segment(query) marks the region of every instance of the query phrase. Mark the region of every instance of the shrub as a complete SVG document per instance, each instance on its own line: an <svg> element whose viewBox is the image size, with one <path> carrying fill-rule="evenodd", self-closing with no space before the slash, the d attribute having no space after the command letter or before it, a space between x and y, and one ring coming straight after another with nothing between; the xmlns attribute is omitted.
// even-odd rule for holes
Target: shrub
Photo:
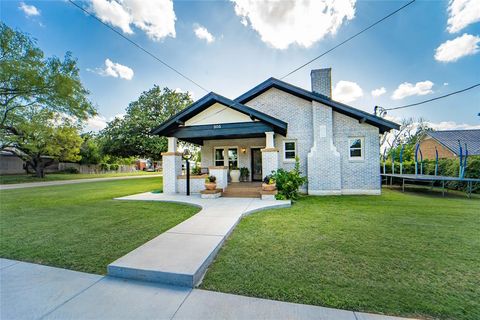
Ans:
<svg viewBox="0 0 480 320"><path fill-rule="evenodd" d="M73 167L68 167L63 170L64 173L75 174L79 174L80 172L77 168Z"/></svg>
<svg viewBox="0 0 480 320"><path fill-rule="evenodd" d="M241 167L243 168L240 168L240 177L242 181L247 181L250 173L249 174L249 169L245 167Z"/></svg>
<svg viewBox="0 0 480 320"><path fill-rule="evenodd" d="M100 169L103 171L109 171L110 167L111 166L107 163L100 163Z"/></svg>
<svg viewBox="0 0 480 320"><path fill-rule="evenodd" d="M300 166L298 156L295 160L295 166L293 170L287 171L282 168L278 169L277 171L272 173L273 178L276 182L278 193L276 197L278 199L286 199L297 200L299 197L299 188L307 182L307 178L301 174L300 170Z"/></svg>
<svg viewBox="0 0 480 320"><path fill-rule="evenodd" d="M195 165L192 169L191 171L192 175L201 175L201 167L197 165Z"/></svg>
<svg viewBox="0 0 480 320"><path fill-rule="evenodd" d="M268 175L263 179L263 183L266 184L270 184L270 185L275 183L276 182L274 174L270 175Z"/></svg>
<svg viewBox="0 0 480 320"><path fill-rule="evenodd" d="M119 169L119 165L115 163L111 164L110 165L110 170L115 171L117 171Z"/></svg>
<svg viewBox="0 0 480 320"><path fill-rule="evenodd" d="M206 176L205 182L215 183L216 181L216 177L212 175L207 177Z"/></svg>

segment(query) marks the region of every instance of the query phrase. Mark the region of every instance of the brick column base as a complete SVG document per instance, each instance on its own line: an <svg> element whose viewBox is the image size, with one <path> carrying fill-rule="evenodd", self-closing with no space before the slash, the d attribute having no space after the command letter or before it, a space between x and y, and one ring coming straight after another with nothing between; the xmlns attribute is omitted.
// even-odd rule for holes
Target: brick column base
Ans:
<svg viewBox="0 0 480 320"><path fill-rule="evenodd" d="M182 165L182 158L181 153L177 152L167 152L162 154L163 168L163 193L168 194L173 194L178 192L177 187L177 176L181 175Z"/></svg>
<svg viewBox="0 0 480 320"><path fill-rule="evenodd" d="M262 173L263 175L262 179L266 176L272 173L272 171L276 171L278 168L278 149L274 148L266 148L261 150L262 154Z"/></svg>

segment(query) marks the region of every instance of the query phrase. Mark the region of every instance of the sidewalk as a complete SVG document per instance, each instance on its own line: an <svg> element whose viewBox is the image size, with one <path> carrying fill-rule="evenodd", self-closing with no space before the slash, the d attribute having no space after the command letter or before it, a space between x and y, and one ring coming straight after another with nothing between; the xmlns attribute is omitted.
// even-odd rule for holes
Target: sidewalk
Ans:
<svg viewBox="0 0 480 320"><path fill-rule="evenodd" d="M208 291L107 277L0 258L0 319L154 319L294 319L347 320L392 320L401 318L313 306L282 302Z"/></svg>
<svg viewBox="0 0 480 320"><path fill-rule="evenodd" d="M118 259L108 266L108 274L112 276L137 280L159 282L165 284L193 287L200 282L206 270L227 237L244 215L261 210L276 208L290 207L291 203L289 200L278 201L276 200L268 201L257 198L231 198L223 197L216 199L203 199L198 195L185 196L179 195L155 194L149 192L120 198L116 200L157 201L184 203L203 208L200 212Z"/></svg>
<svg viewBox="0 0 480 320"><path fill-rule="evenodd" d="M0 190L5 190L16 189L37 187L52 186L73 184L82 183L102 181L120 180L127 179L152 178L157 177L161 177L163 174L154 174L150 175L126 176L116 177L94 178L81 179L52 181L38 182L33 182L13 184L0 184Z"/></svg>

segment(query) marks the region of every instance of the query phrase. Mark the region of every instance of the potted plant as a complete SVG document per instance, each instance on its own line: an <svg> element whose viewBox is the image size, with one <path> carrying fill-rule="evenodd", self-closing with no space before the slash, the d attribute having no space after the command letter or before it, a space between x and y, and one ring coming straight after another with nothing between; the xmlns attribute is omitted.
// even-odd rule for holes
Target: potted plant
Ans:
<svg viewBox="0 0 480 320"><path fill-rule="evenodd" d="M263 191L272 191L276 190L276 183L275 178L271 175L267 175L264 179L263 181L262 188Z"/></svg>
<svg viewBox="0 0 480 320"><path fill-rule="evenodd" d="M249 169L245 167L241 167L243 168L240 168L240 180L243 181L248 181L249 175Z"/></svg>
<svg viewBox="0 0 480 320"><path fill-rule="evenodd" d="M216 177L212 175L210 176L208 176L205 180L205 188L208 190L215 190L216 188Z"/></svg>
<svg viewBox="0 0 480 320"><path fill-rule="evenodd" d="M231 182L234 183L241 182L239 181L240 175L240 171L237 166L232 166L231 170L230 171Z"/></svg>

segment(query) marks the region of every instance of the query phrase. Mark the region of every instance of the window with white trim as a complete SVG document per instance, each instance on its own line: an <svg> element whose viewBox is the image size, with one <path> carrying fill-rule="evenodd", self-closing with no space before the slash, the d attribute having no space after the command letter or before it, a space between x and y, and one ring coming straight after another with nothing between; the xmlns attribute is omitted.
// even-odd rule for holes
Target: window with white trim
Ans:
<svg viewBox="0 0 480 320"><path fill-rule="evenodd" d="M224 166L224 149L222 148L215 148L214 155L214 160L215 166Z"/></svg>
<svg viewBox="0 0 480 320"><path fill-rule="evenodd" d="M284 140L283 143L283 149L284 157L284 161L295 161L295 159L297 155L297 144L295 140Z"/></svg>
<svg viewBox="0 0 480 320"><path fill-rule="evenodd" d="M352 137L354 138L349 138L348 142L349 146L349 159L352 160L363 160L364 148L364 138L362 137Z"/></svg>

